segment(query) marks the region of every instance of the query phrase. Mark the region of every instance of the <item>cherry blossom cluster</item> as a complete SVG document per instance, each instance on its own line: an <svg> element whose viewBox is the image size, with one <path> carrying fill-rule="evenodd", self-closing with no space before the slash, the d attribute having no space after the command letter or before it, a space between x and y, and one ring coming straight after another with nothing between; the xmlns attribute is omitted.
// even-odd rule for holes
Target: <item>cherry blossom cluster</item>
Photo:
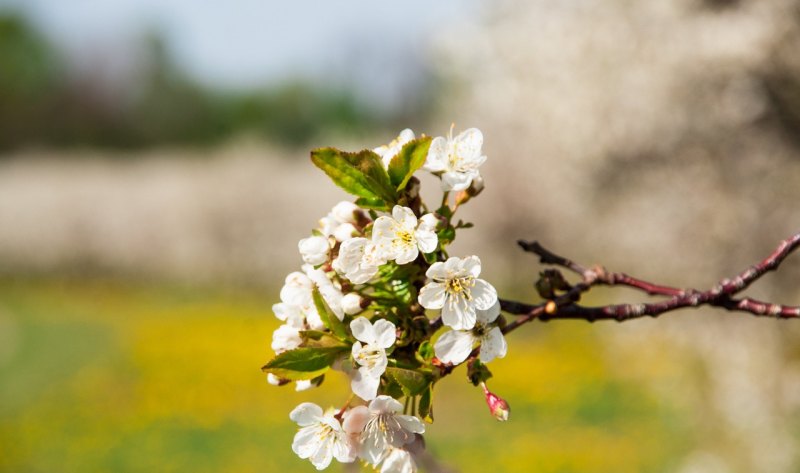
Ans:
<svg viewBox="0 0 800 473"><path fill-rule="evenodd" d="M348 377L352 392L342 408L324 410L316 404L304 401L289 416L300 428L291 447L296 454L322 470L335 459L345 464L359 459L383 472L416 472L415 456L421 447L425 424L433 421L432 393L436 382L466 361L472 382L483 387L491 412L502 421L508 416L508 405L486 389L485 382L490 375L483 364L506 355L507 347L500 327L503 323L496 289L480 277L482 263L477 256L451 257L446 250L458 231L472 225L453 218L458 208L483 191L483 182L478 169L487 160L482 151L483 137L479 129L469 129L453 137L452 128L448 137L418 137L408 128L387 145L353 154L326 147L312 152L312 161L336 183L358 199L337 203L306 239L299 240L298 249L304 265L287 276L273 313L283 324L273 333L272 348L277 355L262 368L272 385L293 383L299 392L319 385L331 369ZM438 176L443 194L440 207L429 209L419 194L418 170Z"/></svg>

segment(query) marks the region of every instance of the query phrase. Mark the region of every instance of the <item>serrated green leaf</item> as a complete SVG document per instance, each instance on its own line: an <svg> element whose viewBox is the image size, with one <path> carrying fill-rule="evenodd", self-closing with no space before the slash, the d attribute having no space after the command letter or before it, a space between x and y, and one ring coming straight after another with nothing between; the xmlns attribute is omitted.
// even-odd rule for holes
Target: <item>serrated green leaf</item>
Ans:
<svg viewBox="0 0 800 473"><path fill-rule="evenodd" d="M312 294L313 301L316 309L324 325L335 335L340 338L345 338L347 335L347 331L344 324L329 307L322 296L318 288L314 287Z"/></svg>
<svg viewBox="0 0 800 473"><path fill-rule="evenodd" d="M384 211L388 211L389 209L388 205L384 201L380 199L374 199L362 197L357 199L355 203L357 206L363 209L368 209Z"/></svg>
<svg viewBox="0 0 800 473"><path fill-rule="evenodd" d="M421 394L431 382L431 378L427 374L417 371L409 369L393 367L388 367L385 372L399 384L406 396L415 396Z"/></svg>
<svg viewBox="0 0 800 473"><path fill-rule="evenodd" d="M337 358L347 351L347 347L303 347L284 352L278 355L261 368L264 373L270 373L281 378L293 380L303 380L316 378L326 372Z"/></svg>
<svg viewBox="0 0 800 473"><path fill-rule="evenodd" d="M343 152L334 148L321 148L311 151L311 159L314 164L323 171L340 187L351 194L368 199L378 199L393 204L397 199L397 195L379 156L371 150L365 150L358 153L351 153Z"/></svg>
<svg viewBox="0 0 800 473"><path fill-rule="evenodd" d="M388 173L391 183L397 191L404 189L410 179L417 170L423 166L426 160L431 142L431 137L424 137L407 142L401 149L390 161L388 168Z"/></svg>
<svg viewBox="0 0 800 473"><path fill-rule="evenodd" d="M433 407L432 403L433 395L433 384L429 384L427 389L423 391L419 399L418 408L418 414L424 421L429 423L433 423L434 419L433 414Z"/></svg>

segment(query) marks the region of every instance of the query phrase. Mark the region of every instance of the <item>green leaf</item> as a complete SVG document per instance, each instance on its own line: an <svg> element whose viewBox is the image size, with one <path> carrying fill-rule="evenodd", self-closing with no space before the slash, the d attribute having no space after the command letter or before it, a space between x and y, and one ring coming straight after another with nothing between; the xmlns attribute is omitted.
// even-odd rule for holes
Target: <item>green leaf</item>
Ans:
<svg viewBox="0 0 800 473"><path fill-rule="evenodd" d="M482 382L484 382L492 377L492 374L486 366L478 359L474 359L467 363L467 375L469 379L473 385L478 386Z"/></svg>
<svg viewBox="0 0 800 473"><path fill-rule="evenodd" d="M432 401L433 395L433 384L430 384L426 390L422 393L419 400L418 409L418 413L421 418L426 422L430 423L434 422Z"/></svg>
<svg viewBox="0 0 800 473"><path fill-rule="evenodd" d="M420 394L431 384L431 380L429 376L425 374L414 370L394 367L388 367L386 370L387 375L389 376L399 384L406 396L415 396Z"/></svg>
<svg viewBox="0 0 800 473"><path fill-rule="evenodd" d="M448 226L440 230L437 234L441 246L443 246L452 242L456 237L456 231L454 227L448 225Z"/></svg>
<svg viewBox="0 0 800 473"><path fill-rule="evenodd" d="M340 338L345 338L347 335L347 331L345 325L329 307L316 286L315 286L312 292L312 296L315 307L324 325Z"/></svg>
<svg viewBox="0 0 800 473"><path fill-rule="evenodd" d="M418 349L417 355L417 359L422 361L423 363L427 363L435 356L435 352L433 347L428 340L424 340L420 345Z"/></svg>
<svg viewBox="0 0 800 473"><path fill-rule="evenodd" d="M299 332L300 336L303 341L303 346L308 347L348 347L345 342L328 332L313 330L304 330Z"/></svg>
<svg viewBox="0 0 800 473"><path fill-rule="evenodd" d="M371 209L375 210L388 211L389 207L383 200L379 199L367 198L363 197L356 200L355 204L359 207L363 209Z"/></svg>
<svg viewBox="0 0 800 473"><path fill-rule="evenodd" d="M431 141L431 137L424 137L407 142L401 149L391 160L388 167L388 173L391 183L397 191L404 189L410 179L417 170L423 166L426 160Z"/></svg>
<svg viewBox="0 0 800 473"><path fill-rule="evenodd" d="M388 204L397 201L397 195L379 156L371 150L365 150L358 153L348 153L332 148L321 148L311 151L311 159L313 163L330 177L334 183L349 193L363 198L383 200Z"/></svg>
<svg viewBox="0 0 800 473"><path fill-rule="evenodd" d="M313 379L325 373L339 356L347 351L347 347L303 347L281 353L274 358L261 368L264 373L270 373L284 379L297 380Z"/></svg>

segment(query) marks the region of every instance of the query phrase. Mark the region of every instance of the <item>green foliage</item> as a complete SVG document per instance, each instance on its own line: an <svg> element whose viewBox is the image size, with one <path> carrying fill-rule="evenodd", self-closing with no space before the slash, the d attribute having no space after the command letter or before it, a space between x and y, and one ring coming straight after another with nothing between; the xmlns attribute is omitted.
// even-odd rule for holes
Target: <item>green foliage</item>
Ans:
<svg viewBox="0 0 800 473"><path fill-rule="evenodd" d="M341 151L334 148L322 148L311 151L311 159L313 163L330 177L334 183L350 194L373 201L382 200L389 206L396 201L397 195L382 164L381 159L377 154L370 150L365 150L358 153L350 153Z"/></svg>
<svg viewBox="0 0 800 473"><path fill-rule="evenodd" d="M313 301L316 309L320 316L324 325L333 333L340 338L345 338L347 335L347 331L345 326L332 311L327 304L319 291L318 287L314 287L312 294Z"/></svg>
<svg viewBox="0 0 800 473"><path fill-rule="evenodd" d="M278 355L260 369L265 373L270 373L280 378L294 380L305 380L315 378L325 373L339 356L348 351L346 347L303 347L284 352Z"/></svg>
<svg viewBox="0 0 800 473"><path fill-rule="evenodd" d="M421 394L431 385L431 376L416 370L393 367L386 368L386 374L394 380L401 388L405 396L416 396Z"/></svg>
<svg viewBox="0 0 800 473"><path fill-rule="evenodd" d="M467 363L467 377L473 385L477 386L481 383L486 381L492 377L492 374L488 368L478 358L471 360Z"/></svg>
<svg viewBox="0 0 800 473"><path fill-rule="evenodd" d="M397 191L403 190L414 173L424 165L431 142L431 137L423 137L406 143L398 153L391 160L388 167L388 174L392 185L394 185Z"/></svg>
<svg viewBox="0 0 800 473"><path fill-rule="evenodd" d="M431 423L434 421L433 410L433 384L431 383L422 393L419 398L418 409L418 413L421 418L426 422Z"/></svg>

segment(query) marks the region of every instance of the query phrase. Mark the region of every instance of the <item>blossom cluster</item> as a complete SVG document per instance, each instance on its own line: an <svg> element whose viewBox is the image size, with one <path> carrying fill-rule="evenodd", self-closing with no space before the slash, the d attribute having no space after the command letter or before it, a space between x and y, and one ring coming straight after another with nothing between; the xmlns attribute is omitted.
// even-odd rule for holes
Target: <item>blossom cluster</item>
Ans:
<svg viewBox="0 0 800 473"><path fill-rule="evenodd" d="M458 230L472 225L452 218L459 207L480 193L484 185L478 169L486 160L481 150L484 136L474 127L454 137L418 137L407 128L390 144L352 154L326 147L312 152L312 161L340 187L357 197L356 202L344 201L335 205L308 237L299 240L298 249L304 265L287 276L273 314L284 323L274 332L271 345L277 356L263 367L271 384L284 385L293 381L298 392L320 385L330 369L349 377L352 394L342 409L325 411L314 403L303 402L289 416L300 428L291 447L300 458L309 459L317 469L325 469L334 459L345 464L359 459L385 472L415 472L415 453L420 447L425 422L433 422L432 395L434 384L457 365L472 359L471 368L505 355L507 348L501 329L500 307L495 287L480 277L482 263L477 256L451 257L446 250ZM420 181L414 174L422 169L439 178L443 195L441 207L429 210L419 194ZM486 367L472 378L485 389Z"/></svg>

